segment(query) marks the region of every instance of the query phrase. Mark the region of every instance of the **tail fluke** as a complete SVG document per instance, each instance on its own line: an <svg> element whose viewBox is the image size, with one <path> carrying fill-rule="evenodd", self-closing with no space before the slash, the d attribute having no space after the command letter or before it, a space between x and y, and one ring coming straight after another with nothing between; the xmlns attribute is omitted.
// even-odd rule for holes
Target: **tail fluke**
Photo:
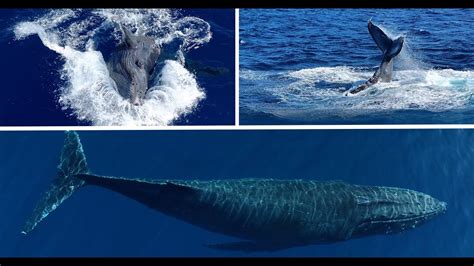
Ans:
<svg viewBox="0 0 474 266"><path fill-rule="evenodd" d="M33 230L42 220L52 212L63 202L73 194L77 190L85 184L84 180L79 179L74 175L81 174L87 174L89 171L80 139L77 133L72 131L67 131L66 133L64 145L61 152L57 176L53 181L50 188L38 203L32 215L26 223L22 233L26 234Z"/></svg>
<svg viewBox="0 0 474 266"><path fill-rule="evenodd" d="M387 59L392 58L398 55L400 52L403 46L404 38L402 37L398 37L397 39L393 40L384 33L379 27L375 25L369 20L368 25L368 29L373 39L376 43L378 47L384 54L387 58Z"/></svg>
<svg viewBox="0 0 474 266"><path fill-rule="evenodd" d="M367 81L356 88L347 90L344 94L346 96L353 95L358 93L368 88L376 83L380 81L385 82L389 82L392 80L393 64L393 58L397 56L402 50L404 41L404 37L399 37L396 39L392 39L381 29L377 26L373 24L371 20L369 20L368 25L368 29L370 34L377 45L378 48L382 51L383 55L382 61L379 67L372 77Z"/></svg>
<svg viewBox="0 0 474 266"><path fill-rule="evenodd" d="M393 40L389 50L387 51L386 51L385 55L389 57L387 58L392 58L396 56L401 52L403 45L404 41L404 37L398 37L397 39Z"/></svg>
<svg viewBox="0 0 474 266"><path fill-rule="evenodd" d="M371 20L369 20L368 25L368 29L370 34L380 50L383 52L387 51L391 45L392 40L383 32L380 28L373 24Z"/></svg>

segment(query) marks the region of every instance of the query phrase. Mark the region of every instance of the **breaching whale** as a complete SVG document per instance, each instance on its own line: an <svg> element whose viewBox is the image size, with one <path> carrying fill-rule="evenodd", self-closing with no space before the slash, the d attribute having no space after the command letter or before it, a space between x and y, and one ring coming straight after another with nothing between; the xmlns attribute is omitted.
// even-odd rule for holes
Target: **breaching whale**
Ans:
<svg viewBox="0 0 474 266"><path fill-rule="evenodd" d="M392 79L393 63L393 59L399 54L402 49L404 41L404 38L401 36L396 39L392 39L385 34L380 28L375 25L369 20L368 25L368 29L370 34L377 45L377 47L383 52L382 60L379 67L370 79L363 84L354 89L350 89L347 93L354 94L361 92L376 83L380 81L385 82L390 82Z"/></svg>
<svg viewBox="0 0 474 266"><path fill-rule="evenodd" d="M122 41L118 47L112 53L107 63L107 67L109 71L110 76L115 83L117 90L122 97L129 100L134 105L141 105L148 89L150 79L160 54L161 49L152 38L138 32L134 34L126 27L119 24L122 34Z"/></svg>
<svg viewBox="0 0 474 266"><path fill-rule="evenodd" d="M211 231L241 238L242 242L206 245L218 249L249 251L271 251L299 246L340 241L377 234L385 234L398 233L417 226L446 211L446 204L428 195L408 189L390 187L354 185L339 181L282 180L268 179L237 179L204 181L194 180L150 180L94 175L89 170L83 148L77 133L68 131L60 156L57 175L50 188L38 203L31 217L26 223L22 233L26 234L30 232L46 217L82 186L93 185L112 190L137 201L153 209Z"/></svg>

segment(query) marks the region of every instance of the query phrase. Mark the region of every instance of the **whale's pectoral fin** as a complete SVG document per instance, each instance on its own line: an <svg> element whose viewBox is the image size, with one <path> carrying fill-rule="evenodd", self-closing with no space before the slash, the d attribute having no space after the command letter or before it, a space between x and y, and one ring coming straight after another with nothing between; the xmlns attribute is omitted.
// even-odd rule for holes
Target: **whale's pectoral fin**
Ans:
<svg viewBox="0 0 474 266"><path fill-rule="evenodd" d="M376 43L379 49L383 52L387 51L390 47L392 43L392 41L380 28L375 25L370 21L369 20L368 27L369 33L370 33L373 39Z"/></svg>
<svg viewBox="0 0 474 266"><path fill-rule="evenodd" d="M238 242L225 243L215 244L205 244L205 246L209 248L221 250L236 251L250 252L267 251L275 251L287 248L289 246L276 243L268 242L263 242L243 241Z"/></svg>
<svg viewBox="0 0 474 266"><path fill-rule="evenodd" d="M230 73L229 69L224 67L214 66L207 65L201 62L196 61L191 59L187 59L184 63L185 68L189 70L194 73L207 76L221 76Z"/></svg>

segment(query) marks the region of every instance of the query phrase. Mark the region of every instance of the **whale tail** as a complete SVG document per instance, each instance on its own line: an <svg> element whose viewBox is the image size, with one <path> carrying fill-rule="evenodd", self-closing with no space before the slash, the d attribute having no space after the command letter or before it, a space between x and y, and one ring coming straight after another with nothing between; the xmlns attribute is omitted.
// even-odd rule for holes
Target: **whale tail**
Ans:
<svg viewBox="0 0 474 266"><path fill-rule="evenodd" d="M85 181L76 177L76 175L89 173L89 171L83 149L78 134L72 131L65 131L65 141L60 156L57 175L49 188L38 203L31 216L27 221L22 232L24 234L31 232L36 226L76 191L80 188L85 185Z"/></svg>
<svg viewBox="0 0 474 266"><path fill-rule="evenodd" d="M384 33L379 27L375 25L370 21L368 23L368 30L378 47L383 53L385 58L388 60L398 55L403 47L404 40L403 36L393 40Z"/></svg>
<svg viewBox="0 0 474 266"><path fill-rule="evenodd" d="M383 55L382 61L379 67L372 77L367 81L356 88L347 90L344 94L345 96L352 95L356 94L366 89L379 81L388 82L392 80L393 64L393 58L397 56L402 50L404 41L404 37L401 36L396 39L392 39L385 34L379 27L373 24L371 20L369 20L368 25L368 29L370 34L377 45L378 48L382 51Z"/></svg>

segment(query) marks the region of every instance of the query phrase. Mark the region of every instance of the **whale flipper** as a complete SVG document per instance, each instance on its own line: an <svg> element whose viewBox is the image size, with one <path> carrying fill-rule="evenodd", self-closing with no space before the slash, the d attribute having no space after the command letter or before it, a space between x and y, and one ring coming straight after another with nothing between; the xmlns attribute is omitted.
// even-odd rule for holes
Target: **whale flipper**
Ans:
<svg viewBox="0 0 474 266"><path fill-rule="evenodd" d="M275 243L267 242L242 241L225 243L213 244L205 244L206 247L218 250L237 251L250 252L271 251L275 251L285 249L289 247L288 245L283 245Z"/></svg>
<svg viewBox="0 0 474 266"><path fill-rule="evenodd" d="M61 153L57 176L53 181L50 188L38 203L31 217L27 221L22 232L24 234L26 234L33 230L37 225L40 222L76 191L84 185L85 181L76 178L75 175L88 172L89 171L83 149L78 134L74 132L67 131L63 147Z"/></svg>
<svg viewBox="0 0 474 266"><path fill-rule="evenodd" d="M357 87L356 89L348 90L348 93L355 94L360 92L366 89L379 81L388 82L392 81L393 63L393 58L397 56L401 51L403 47L404 40L401 36L396 39L392 39L385 34L380 28L369 21L368 24L368 30L371 35L377 46L383 53L382 61L379 67L372 77L367 81L363 84Z"/></svg>

